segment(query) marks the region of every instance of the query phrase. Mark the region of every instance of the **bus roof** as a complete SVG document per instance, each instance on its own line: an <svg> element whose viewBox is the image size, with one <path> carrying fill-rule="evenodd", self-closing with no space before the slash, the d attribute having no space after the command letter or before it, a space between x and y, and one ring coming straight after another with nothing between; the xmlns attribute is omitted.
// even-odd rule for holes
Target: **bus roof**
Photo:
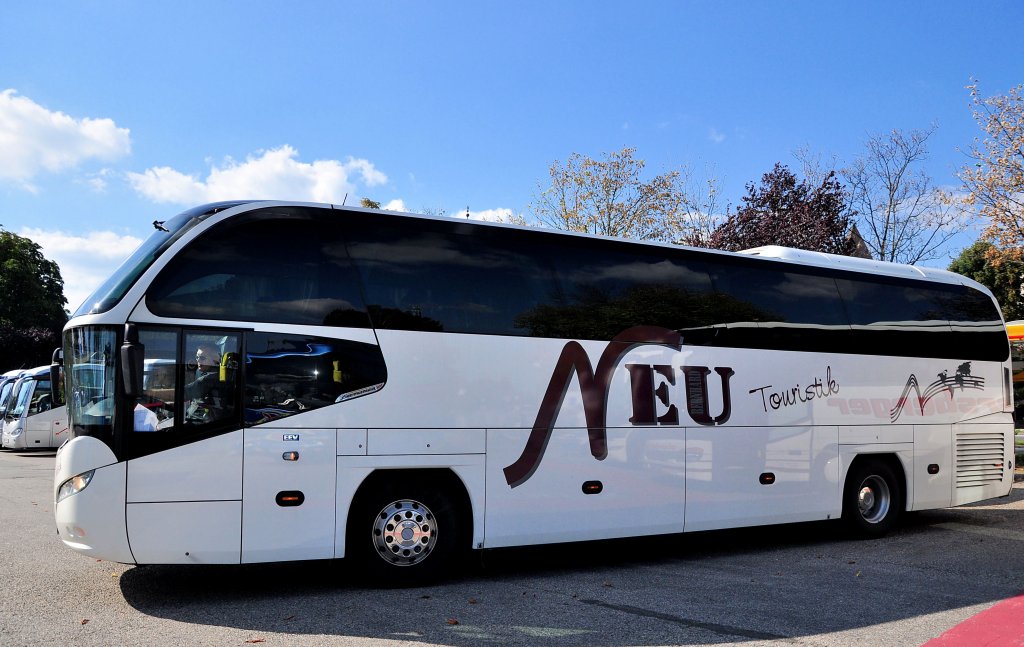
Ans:
<svg viewBox="0 0 1024 647"><path fill-rule="evenodd" d="M925 279L938 282L970 285L977 287L981 285L966 277L946 270L881 261L778 246L763 246L737 252L741 254L788 261L806 265L844 269L860 272L915 279Z"/></svg>
<svg viewBox="0 0 1024 647"><path fill-rule="evenodd" d="M51 365L44 365L33 368L24 370L19 377L26 378L37 378L48 377Z"/></svg>

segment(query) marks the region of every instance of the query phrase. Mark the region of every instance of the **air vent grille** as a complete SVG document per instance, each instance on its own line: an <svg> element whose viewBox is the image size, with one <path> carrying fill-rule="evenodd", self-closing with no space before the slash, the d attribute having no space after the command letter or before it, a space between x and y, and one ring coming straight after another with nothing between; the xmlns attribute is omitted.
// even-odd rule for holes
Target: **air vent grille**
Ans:
<svg viewBox="0 0 1024 647"><path fill-rule="evenodd" d="M1004 433L987 432L985 433L958 433L956 441L956 484L958 488L979 486L991 483L1001 483L1004 477L1006 466L1004 455L1005 437Z"/></svg>

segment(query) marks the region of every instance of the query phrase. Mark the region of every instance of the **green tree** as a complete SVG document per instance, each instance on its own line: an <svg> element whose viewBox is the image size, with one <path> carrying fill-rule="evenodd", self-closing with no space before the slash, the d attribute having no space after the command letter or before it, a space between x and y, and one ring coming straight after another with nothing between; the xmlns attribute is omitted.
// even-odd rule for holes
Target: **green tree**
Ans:
<svg viewBox="0 0 1024 647"><path fill-rule="evenodd" d="M365 208L372 209L381 209L381 204L379 201L375 201L369 198L364 197L360 201L360 206Z"/></svg>
<svg viewBox="0 0 1024 647"><path fill-rule="evenodd" d="M39 246L31 240L0 229L0 369L5 370L49 363L54 348L60 345L61 330L67 321L66 300L63 294L63 283L58 265L44 257Z"/></svg>
<svg viewBox="0 0 1024 647"><path fill-rule="evenodd" d="M978 282L990 289L1000 304L1004 317L1007 321L1024 319L1024 294L1022 294L1022 279L1024 279L1024 260L1011 258L993 259L994 245L987 241L980 241L965 249L951 264L948 269Z"/></svg>

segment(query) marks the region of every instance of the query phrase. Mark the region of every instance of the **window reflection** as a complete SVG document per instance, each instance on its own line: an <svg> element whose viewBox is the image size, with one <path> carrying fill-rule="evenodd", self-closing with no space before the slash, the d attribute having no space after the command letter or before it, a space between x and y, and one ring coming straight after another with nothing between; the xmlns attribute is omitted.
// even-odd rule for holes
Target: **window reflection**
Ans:
<svg viewBox="0 0 1024 647"><path fill-rule="evenodd" d="M237 394L239 338L236 334L193 333L186 333L183 347L185 372L183 390L183 421L186 426L195 429L223 422L237 422Z"/></svg>
<svg viewBox="0 0 1024 647"><path fill-rule="evenodd" d="M249 425L256 425L325 406L381 388L386 378L383 359L376 345L357 342L289 334L256 332L248 334L245 361L245 422Z"/></svg>

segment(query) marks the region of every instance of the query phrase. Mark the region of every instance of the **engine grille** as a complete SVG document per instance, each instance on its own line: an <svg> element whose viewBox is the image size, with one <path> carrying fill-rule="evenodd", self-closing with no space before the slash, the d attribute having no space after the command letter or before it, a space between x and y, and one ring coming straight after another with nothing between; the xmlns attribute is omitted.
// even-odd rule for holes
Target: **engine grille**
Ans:
<svg viewBox="0 0 1024 647"><path fill-rule="evenodd" d="M1004 455L1005 441L1005 433L986 432L984 433L958 433L956 439L956 484L958 488L979 486L991 483L1000 483L1004 478L1006 467Z"/></svg>

